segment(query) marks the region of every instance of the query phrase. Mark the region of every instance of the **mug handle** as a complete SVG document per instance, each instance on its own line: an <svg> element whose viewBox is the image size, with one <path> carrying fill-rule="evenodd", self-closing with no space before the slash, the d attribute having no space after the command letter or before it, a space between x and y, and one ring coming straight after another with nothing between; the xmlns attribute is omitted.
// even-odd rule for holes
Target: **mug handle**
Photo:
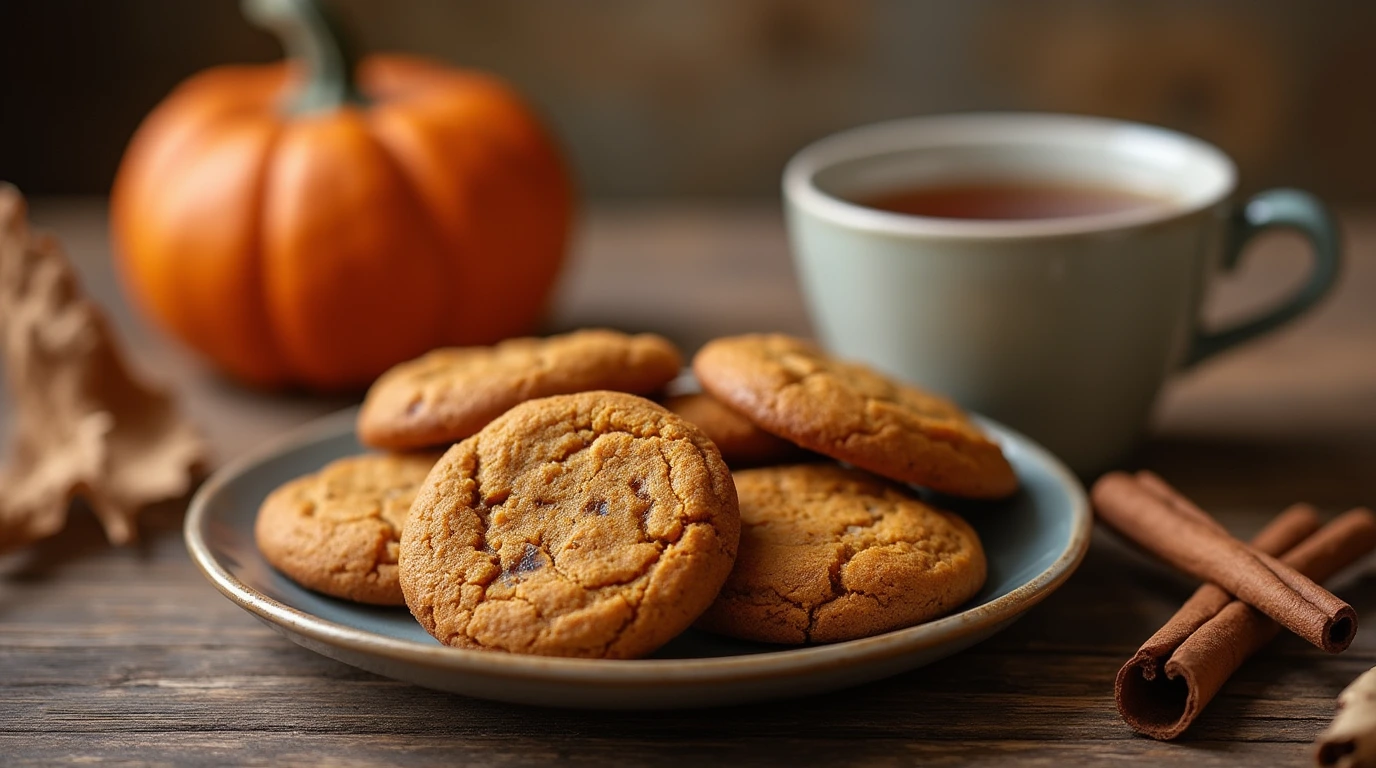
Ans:
<svg viewBox="0 0 1376 768"><path fill-rule="evenodd" d="M1220 352L1273 330L1297 318L1313 307L1336 283L1341 267L1339 230L1333 217L1324 204L1308 192L1296 189L1281 188L1264 191L1254 196L1231 216L1223 265L1224 270L1235 269L1244 248L1255 236L1269 229L1284 228L1297 231L1307 239L1313 251L1314 261L1307 283L1280 305L1260 316L1223 330L1209 332L1197 331L1185 365L1193 365Z"/></svg>

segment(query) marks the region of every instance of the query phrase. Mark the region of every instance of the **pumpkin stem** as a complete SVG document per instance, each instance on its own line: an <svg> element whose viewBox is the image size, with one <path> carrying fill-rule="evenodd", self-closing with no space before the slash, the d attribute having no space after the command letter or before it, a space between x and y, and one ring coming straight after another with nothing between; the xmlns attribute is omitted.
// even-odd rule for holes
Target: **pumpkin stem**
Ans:
<svg viewBox="0 0 1376 768"><path fill-rule="evenodd" d="M254 23L272 32L279 38L287 55L305 67L304 86L285 107L291 114L333 110L348 104L364 104L367 100L357 88L353 75L357 60L336 22L327 8L316 0L241 0L242 12Z"/></svg>

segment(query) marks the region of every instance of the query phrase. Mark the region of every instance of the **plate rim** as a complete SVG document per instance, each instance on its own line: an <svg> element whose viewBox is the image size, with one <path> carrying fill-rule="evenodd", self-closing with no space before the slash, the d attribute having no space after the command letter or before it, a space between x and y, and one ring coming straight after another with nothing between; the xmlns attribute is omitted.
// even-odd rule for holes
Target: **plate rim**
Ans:
<svg viewBox="0 0 1376 768"><path fill-rule="evenodd" d="M306 444L352 432L360 406L353 406L309 421L269 440L218 468L197 490L189 504L183 526L184 542L194 564L219 592L245 610L272 625L324 645L453 672L526 680L628 687L660 685L666 682L705 684L768 679L849 666L859 661L878 662L928 649L1014 619L1049 596L1071 576L1088 552L1093 520L1084 486L1057 457L1019 432L981 416L978 420L1021 442L1021 449L1035 453L1071 495L1071 534L1066 546L1049 566L1009 592L985 604L924 623L870 637L836 643L721 657L617 660L550 657L430 645L339 624L278 601L241 582L214 556L205 534L211 499L240 476Z"/></svg>

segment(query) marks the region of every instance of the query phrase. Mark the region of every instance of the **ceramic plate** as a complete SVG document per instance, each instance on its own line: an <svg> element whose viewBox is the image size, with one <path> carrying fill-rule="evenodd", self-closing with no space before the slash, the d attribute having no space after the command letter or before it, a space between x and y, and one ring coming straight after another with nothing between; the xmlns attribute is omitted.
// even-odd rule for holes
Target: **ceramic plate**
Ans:
<svg viewBox="0 0 1376 768"><path fill-rule="evenodd" d="M995 503L949 503L979 531L989 559L989 575L985 589L957 613L935 621L865 639L810 647L788 647L736 641L691 629L645 660L592 660L549 658L444 647L429 636L403 608L373 608L330 598L300 588L266 564L253 542L253 524L258 506L271 490L288 480L316 470L332 460L363 451L353 432L356 409L315 422L220 470L204 484L190 504L184 533L192 559L223 594L294 642L338 661L411 683L477 697L543 705L598 708L676 708L722 705L816 693L855 685L923 666L985 639L1004 628L1062 584L1078 566L1088 546L1091 519L1083 487L1059 461L1031 441L993 422L981 422L1002 446L1021 479L1022 489L1014 499Z"/></svg>

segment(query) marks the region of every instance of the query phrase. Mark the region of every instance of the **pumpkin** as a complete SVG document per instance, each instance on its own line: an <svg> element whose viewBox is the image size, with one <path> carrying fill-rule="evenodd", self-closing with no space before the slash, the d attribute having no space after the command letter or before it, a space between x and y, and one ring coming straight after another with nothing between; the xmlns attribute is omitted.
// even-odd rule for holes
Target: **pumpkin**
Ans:
<svg viewBox="0 0 1376 768"><path fill-rule="evenodd" d="M247 15L278 33L294 62L212 68L180 84L139 126L118 170L111 198L112 239L124 284L146 315L236 378L258 385L335 390L364 386L390 366L439 346L484 344L534 330L544 315L566 247L573 205L570 180L551 137L512 89L491 76L404 56L377 55L355 62L330 19L313 0L246 0Z"/></svg>

